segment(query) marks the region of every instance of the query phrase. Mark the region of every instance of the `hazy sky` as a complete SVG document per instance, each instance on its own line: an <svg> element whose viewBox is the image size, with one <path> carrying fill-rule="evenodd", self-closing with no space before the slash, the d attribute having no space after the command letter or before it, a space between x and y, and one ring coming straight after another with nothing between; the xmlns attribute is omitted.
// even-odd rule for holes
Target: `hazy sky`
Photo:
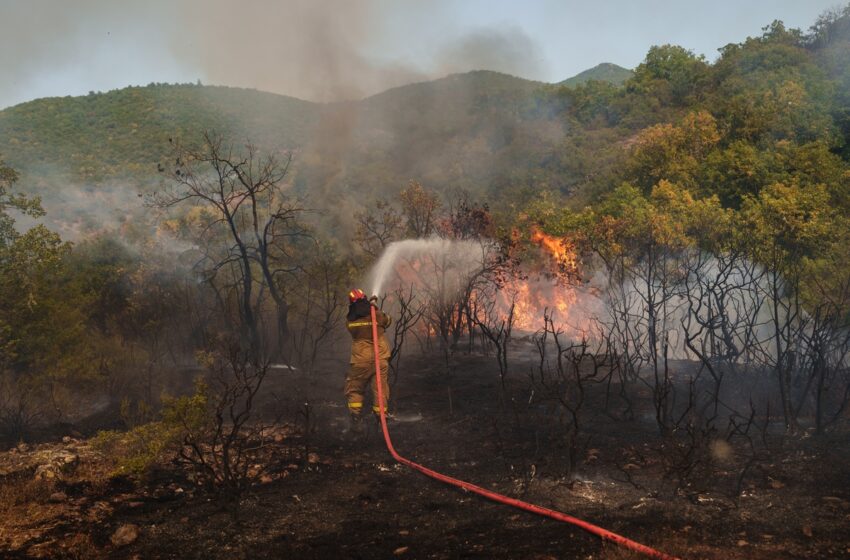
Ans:
<svg viewBox="0 0 850 560"><path fill-rule="evenodd" d="M651 44L676 43L714 60L718 48L756 34L775 18L806 30L823 11L841 5L833 0L520 0L0 0L0 108L38 97L82 94L153 82L194 82L249 87L316 100L362 97L396 85L481 67L545 81L559 81L603 61L632 68L641 62Z"/></svg>

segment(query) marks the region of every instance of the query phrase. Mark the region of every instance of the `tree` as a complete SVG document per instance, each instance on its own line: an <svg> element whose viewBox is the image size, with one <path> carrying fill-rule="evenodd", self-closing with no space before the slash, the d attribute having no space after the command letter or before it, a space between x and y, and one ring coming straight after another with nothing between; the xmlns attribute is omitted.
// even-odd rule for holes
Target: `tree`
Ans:
<svg viewBox="0 0 850 560"><path fill-rule="evenodd" d="M195 240L205 248L206 256L203 266L207 281L219 290L233 293L238 301L237 319L245 342L257 351L282 357L288 332L289 303L281 286L283 276L298 274L302 267L293 254L294 241L308 235L299 220L304 210L299 202L286 194L284 181L288 172L291 155L281 162L273 155L262 157L254 146L248 145L242 153L226 144L221 136L206 132L200 149L174 144L175 166L166 173L171 183L150 197L150 205L163 209L185 204L197 205L202 211L200 217L203 223ZM276 336L270 348L261 337L259 327L265 293L270 296L276 308Z"/></svg>
<svg viewBox="0 0 850 560"><path fill-rule="evenodd" d="M659 124L643 130L636 138L627 167L628 176L638 186L648 193L660 180L666 180L687 189L696 189L701 163L721 139L715 118L709 112L701 111L690 113L676 125L668 124Z"/></svg>
<svg viewBox="0 0 850 560"><path fill-rule="evenodd" d="M674 104L683 105L692 100L692 96L697 92L701 82L707 74L708 67L703 56L697 56L692 52L680 46L668 45L652 46L643 62L636 68L634 78L629 82L629 87L646 90L664 101Z"/></svg>
<svg viewBox="0 0 850 560"><path fill-rule="evenodd" d="M44 214L39 200L13 191L18 174L0 161L0 394L0 426L4 435L13 438L23 438L32 423L48 414L55 421L63 416L61 388L97 375L96 361L92 352L93 342L85 333L87 299L73 282L66 258L71 246L63 242L57 234L40 224L24 232L17 231L12 211L37 218Z"/></svg>
<svg viewBox="0 0 850 560"><path fill-rule="evenodd" d="M779 388L786 429L796 429L796 420L792 404L792 382L800 340L805 331L805 313L801 300L805 267L808 261L830 245L837 231L827 189L822 185L804 188L776 183L762 190L758 197L747 197L742 208L742 219L748 233L748 248L752 259L762 264L767 272L767 281L759 285L766 298L770 316L770 336L756 341L760 359L775 372Z"/></svg>
<svg viewBox="0 0 850 560"><path fill-rule="evenodd" d="M441 206L437 195L424 189L419 182L411 180L407 188L401 192L401 197L403 212L406 219L408 234L414 237L421 238L427 237L436 232L437 218L437 212Z"/></svg>
<svg viewBox="0 0 850 560"><path fill-rule="evenodd" d="M355 241L365 253L374 258L378 257L389 243L398 239L403 230L403 219L400 213L386 200L377 200L373 206L355 215L357 222Z"/></svg>

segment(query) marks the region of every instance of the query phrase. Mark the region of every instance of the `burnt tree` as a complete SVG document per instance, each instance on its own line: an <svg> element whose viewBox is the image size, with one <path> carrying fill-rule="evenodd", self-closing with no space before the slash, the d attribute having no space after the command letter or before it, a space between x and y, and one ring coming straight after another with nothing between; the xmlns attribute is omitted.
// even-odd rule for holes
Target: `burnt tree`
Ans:
<svg viewBox="0 0 850 560"><path fill-rule="evenodd" d="M289 301L281 287L283 276L301 273L301 267L293 252L294 241L308 235L299 219L304 210L300 203L285 193L285 181L291 160L289 154L282 161L273 155L261 156L255 146L248 145L241 151L224 142L221 136L206 132L199 147L190 147L174 142L174 165L165 172L169 180L165 187L149 196L148 204L163 209L184 205L201 208L200 223L195 228L194 241L206 249L202 264L204 277L217 293L221 304L226 306L230 296L237 300L239 326L244 342L259 352L279 358L283 356L288 330ZM270 345L260 334L260 317L266 294L275 303L276 339Z"/></svg>

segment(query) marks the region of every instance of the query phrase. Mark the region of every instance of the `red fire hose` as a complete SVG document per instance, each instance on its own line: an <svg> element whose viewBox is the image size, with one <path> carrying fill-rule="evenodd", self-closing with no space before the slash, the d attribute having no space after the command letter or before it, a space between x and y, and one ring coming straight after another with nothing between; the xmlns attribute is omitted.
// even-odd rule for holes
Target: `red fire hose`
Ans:
<svg viewBox="0 0 850 560"><path fill-rule="evenodd" d="M389 435L384 404L382 384L380 378L381 373L378 342L377 324L375 307L371 305L371 317L376 376L374 381L377 385L381 425L386 445L393 458L397 461L432 478L480 495L491 500L513 506L534 513L577 526L606 540L653 558L661 560L677 560L676 558L600 527L560 512L532 504L491 491L461 480L439 473L403 457L396 452Z"/></svg>

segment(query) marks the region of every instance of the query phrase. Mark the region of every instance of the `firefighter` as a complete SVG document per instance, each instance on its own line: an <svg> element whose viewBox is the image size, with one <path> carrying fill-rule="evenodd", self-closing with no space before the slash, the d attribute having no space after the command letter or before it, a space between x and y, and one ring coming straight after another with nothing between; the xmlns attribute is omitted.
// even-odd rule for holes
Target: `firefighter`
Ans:
<svg viewBox="0 0 850 560"><path fill-rule="evenodd" d="M390 355L390 350L384 331L391 323L391 318L377 308L377 297L373 296L369 301L361 289L353 289L349 294L350 304L347 317L347 327L353 339L351 352L350 367L346 378L345 391L351 422L351 432L356 433L362 432L364 391L373 379L375 372L375 363L372 336L371 307L375 305L376 313L381 379L385 410L389 395L389 387L387 381L388 362ZM372 383L373 401L372 411L379 417L380 412L377 383Z"/></svg>

